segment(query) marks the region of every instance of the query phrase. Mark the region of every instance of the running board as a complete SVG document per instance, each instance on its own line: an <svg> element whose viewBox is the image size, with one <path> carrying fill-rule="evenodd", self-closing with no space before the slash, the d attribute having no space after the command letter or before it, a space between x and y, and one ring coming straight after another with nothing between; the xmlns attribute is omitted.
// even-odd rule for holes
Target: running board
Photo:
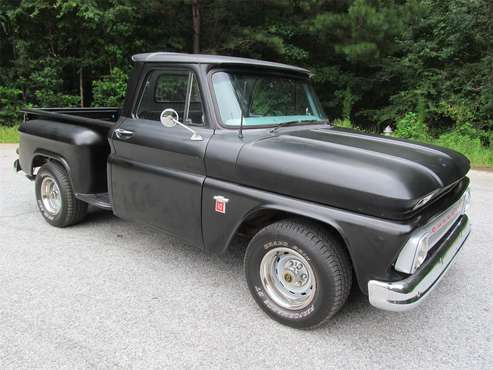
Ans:
<svg viewBox="0 0 493 370"><path fill-rule="evenodd" d="M112 210L112 205L109 193L82 194L79 193L75 195L78 199L96 207L107 210Z"/></svg>

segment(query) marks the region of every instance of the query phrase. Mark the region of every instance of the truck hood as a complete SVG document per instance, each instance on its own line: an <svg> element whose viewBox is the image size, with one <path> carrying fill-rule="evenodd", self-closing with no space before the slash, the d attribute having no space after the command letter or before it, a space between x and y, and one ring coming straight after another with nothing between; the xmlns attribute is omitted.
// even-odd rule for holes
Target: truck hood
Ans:
<svg viewBox="0 0 493 370"><path fill-rule="evenodd" d="M324 127L318 127L304 130L281 129L277 135L261 138L244 145L239 154L236 164L236 173L238 181L246 185L315 202L385 218L401 218L410 213L420 199L428 195L450 187L464 177L470 168L468 159L455 151L444 148L381 136L365 134L352 130Z"/></svg>

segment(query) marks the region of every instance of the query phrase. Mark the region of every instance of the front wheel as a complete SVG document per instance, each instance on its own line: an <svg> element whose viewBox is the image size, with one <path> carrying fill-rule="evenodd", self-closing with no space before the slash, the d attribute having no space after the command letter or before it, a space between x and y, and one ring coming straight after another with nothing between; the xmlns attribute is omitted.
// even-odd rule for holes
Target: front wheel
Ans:
<svg viewBox="0 0 493 370"><path fill-rule="evenodd" d="M45 220L52 225L58 227L64 227L72 225L78 222L84 218L87 212L88 205L75 197L70 180L66 171L63 166L55 162L48 162L41 167L36 176L35 187L36 197L38 206Z"/></svg>
<svg viewBox="0 0 493 370"><path fill-rule="evenodd" d="M271 317L282 324L297 328L312 328L322 324L333 316L345 303L350 291L352 280L351 264L345 247L337 238L320 225L303 220L281 220L261 230L250 242L245 257L245 272L249 288L258 305Z"/></svg>

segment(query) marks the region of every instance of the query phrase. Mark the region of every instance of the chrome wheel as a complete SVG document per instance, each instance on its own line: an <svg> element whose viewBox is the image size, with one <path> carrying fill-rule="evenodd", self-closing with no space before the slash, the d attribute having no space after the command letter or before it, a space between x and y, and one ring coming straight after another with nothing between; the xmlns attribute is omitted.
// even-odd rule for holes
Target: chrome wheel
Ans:
<svg viewBox="0 0 493 370"><path fill-rule="evenodd" d="M62 204L60 190L56 182L53 178L47 176L43 178L40 189L41 198L44 209L51 215L55 215L58 214L61 208Z"/></svg>
<svg viewBox="0 0 493 370"><path fill-rule="evenodd" d="M265 290L269 297L280 306L286 309L293 310L298 310L304 308L312 302L316 291L316 280L312 269L308 261L299 253L291 249L283 247L278 247L269 251L262 259L260 266L260 277Z"/></svg>

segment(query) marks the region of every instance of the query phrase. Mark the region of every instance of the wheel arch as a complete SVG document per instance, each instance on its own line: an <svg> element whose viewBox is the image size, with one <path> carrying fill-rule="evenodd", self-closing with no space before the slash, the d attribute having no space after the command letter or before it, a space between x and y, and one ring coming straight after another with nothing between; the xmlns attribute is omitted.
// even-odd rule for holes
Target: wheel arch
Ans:
<svg viewBox="0 0 493 370"><path fill-rule="evenodd" d="M319 214L306 212L301 209L294 209L280 205L264 205L251 210L244 215L233 230L228 239L226 245L225 250L230 250L233 246L233 241L237 236L246 235L249 241L259 231L270 224L284 219L293 218L297 218L302 219L319 224L326 228L336 237L341 241L347 251L353 267L355 265L351 251L351 246L349 241L341 227L335 220L325 217L320 216Z"/></svg>
<svg viewBox="0 0 493 370"><path fill-rule="evenodd" d="M61 155L44 150L36 150L33 155L30 166L30 176L34 177L34 169L41 166L50 161L56 162L63 166L67 173L70 182L73 187L72 175L70 167L67 161Z"/></svg>

